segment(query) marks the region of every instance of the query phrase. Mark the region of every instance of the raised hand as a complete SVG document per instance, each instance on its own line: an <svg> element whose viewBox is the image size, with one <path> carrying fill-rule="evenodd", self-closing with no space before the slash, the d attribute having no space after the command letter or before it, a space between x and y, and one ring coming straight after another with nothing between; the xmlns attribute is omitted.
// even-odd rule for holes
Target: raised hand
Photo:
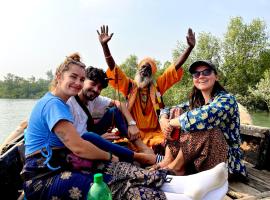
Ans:
<svg viewBox="0 0 270 200"><path fill-rule="evenodd" d="M175 67L176 71L181 68L181 67L185 62L193 49L195 45L196 41L195 37L195 33L193 32L191 28L189 28L188 31L188 33L186 37L188 46L184 52L176 59L175 63Z"/></svg>
<svg viewBox="0 0 270 200"><path fill-rule="evenodd" d="M102 27L101 25L100 32L97 30L97 32L99 36L99 40L101 44L107 44L109 42L113 35L113 34L112 32L109 36L108 31L108 26L103 25Z"/></svg>
<svg viewBox="0 0 270 200"><path fill-rule="evenodd" d="M188 30L188 33L186 37L188 45L193 48L195 46L196 42L195 35L195 31L194 33L190 27Z"/></svg>

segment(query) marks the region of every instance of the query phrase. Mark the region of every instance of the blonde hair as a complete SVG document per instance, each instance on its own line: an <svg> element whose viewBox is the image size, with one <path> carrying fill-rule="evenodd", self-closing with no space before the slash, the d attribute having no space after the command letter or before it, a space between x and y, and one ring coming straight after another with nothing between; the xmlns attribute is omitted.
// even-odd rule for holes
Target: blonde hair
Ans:
<svg viewBox="0 0 270 200"><path fill-rule="evenodd" d="M74 64L79 66L85 69L86 68L85 64L81 62L81 58L79 54L79 53L75 52L77 53L70 54L72 55L67 56L63 63L62 63L57 67L54 78L51 83L50 86L50 91L54 90L58 82L57 79L57 75L62 74L64 72L69 70L70 64Z"/></svg>

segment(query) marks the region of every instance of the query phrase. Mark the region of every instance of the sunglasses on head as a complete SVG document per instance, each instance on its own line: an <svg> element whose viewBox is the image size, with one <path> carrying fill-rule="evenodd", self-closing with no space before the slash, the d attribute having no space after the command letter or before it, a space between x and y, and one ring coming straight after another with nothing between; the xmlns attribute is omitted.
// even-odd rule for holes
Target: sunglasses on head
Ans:
<svg viewBox="0 0 270 200"><path fill-rule="evenodd" d="M213 70L208 68L209 69L206 69L202 71L195 71L192 73L192 77L195 79L197 79L201 76L199 75L207 76L211 75L211 74Z"/></svg>

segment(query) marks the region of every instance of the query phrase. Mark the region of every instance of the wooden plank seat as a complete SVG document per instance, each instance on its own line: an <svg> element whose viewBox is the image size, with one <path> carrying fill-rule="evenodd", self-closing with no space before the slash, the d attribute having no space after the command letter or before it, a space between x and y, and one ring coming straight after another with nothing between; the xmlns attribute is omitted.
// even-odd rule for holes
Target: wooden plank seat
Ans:
<svg viewBox="0 0 270 200"><path fill-rule="evenodd" d="M245 200L254 200L261 199L266 200L266 199L270 200L270 138L270 128L262 127L247 125L241 125L241 131L243 142L242 149L244 153L244 158L248 173L249 177L249 181L245 183L239 182L229 182L229 190L224 200L238 199Z"/></svg>

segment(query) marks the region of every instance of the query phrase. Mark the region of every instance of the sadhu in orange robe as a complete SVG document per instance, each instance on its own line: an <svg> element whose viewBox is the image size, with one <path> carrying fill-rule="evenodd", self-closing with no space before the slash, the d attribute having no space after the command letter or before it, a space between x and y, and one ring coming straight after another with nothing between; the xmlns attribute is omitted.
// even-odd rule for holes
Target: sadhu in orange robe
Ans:
<svg viewBox="0 0 270 200"><path fill-rule="evenodd" d="M114 70L107 69L106 73L108 77L114 79L117 70L118 81L117 85L114 80L109 81L109 84L116 89L118 89L127 98L128 104L128 109L136 122L138 127L140 131L141 138L144 143L150 147L162 143L164 140L164 136L159 125L157 113L156 111L159 109L159 105L161 96L172 86L177 82L180 81L183 75L183 70L181 66L176 72L174 64L166 69L163 74L157 77L156 81L153 82L150 87L139 89L136 82L125 75L125 73L117 66L115 66ZM147 62L151 65L153 75L156 71L156 65L153 59L149 58L146 58L139 63L138 67L140 67Z"/></svg>

